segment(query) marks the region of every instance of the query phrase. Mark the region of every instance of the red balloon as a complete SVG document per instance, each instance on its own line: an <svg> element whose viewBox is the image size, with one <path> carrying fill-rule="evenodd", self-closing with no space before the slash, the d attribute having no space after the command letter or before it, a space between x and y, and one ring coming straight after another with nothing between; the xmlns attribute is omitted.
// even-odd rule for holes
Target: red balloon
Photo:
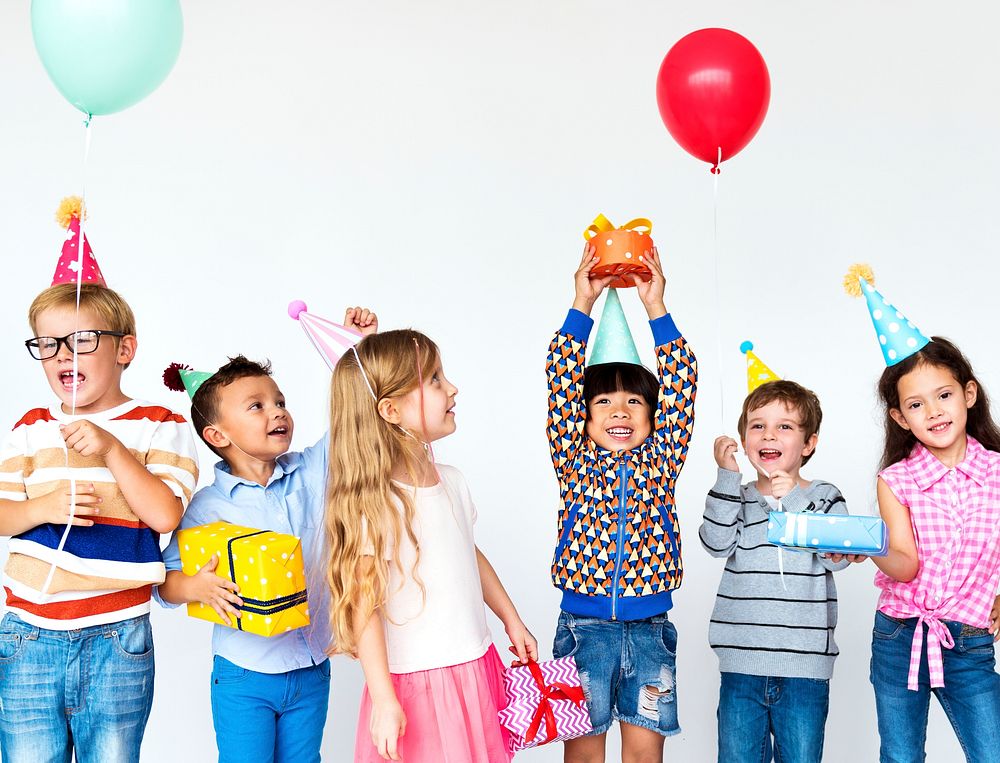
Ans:
<svg viewBox="0 0 1000 763"><path fill-rule="evenodd" d="M747 145L760 128L768 108L770 96L770 78L764 59L751 42L733 31L719 28L709 28L692 32L681 39L669 50L660 67L657 79L657 102L663 122L672 136L688 153L713 165L712 172L718 173L718 163L735 155Z"/></svg>

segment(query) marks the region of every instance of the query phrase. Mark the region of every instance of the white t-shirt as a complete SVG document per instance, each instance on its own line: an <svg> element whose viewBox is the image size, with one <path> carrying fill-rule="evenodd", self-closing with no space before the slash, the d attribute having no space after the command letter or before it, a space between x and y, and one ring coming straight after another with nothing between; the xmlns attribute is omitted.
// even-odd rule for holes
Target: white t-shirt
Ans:
<svg viewBox="0 0 1000 763"><path fill-rule="evenodd" d="M415 491L413 530L421 549L416 572L424 586L424 593L412 575L416 549L406 534L400 539L399 558L403 574L390 562L388 602L383 611L390 673L407 673L456 665L478 659L485 653L492 641L486 621L473 529L477 513L464 477L455 467L437 464L441 481L435 486L408 488Z"/></svg>

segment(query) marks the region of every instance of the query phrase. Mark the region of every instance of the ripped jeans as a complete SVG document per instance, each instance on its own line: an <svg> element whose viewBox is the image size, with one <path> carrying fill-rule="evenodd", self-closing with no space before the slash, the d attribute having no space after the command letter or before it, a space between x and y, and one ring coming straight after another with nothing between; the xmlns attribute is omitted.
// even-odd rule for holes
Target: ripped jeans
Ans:
<svg viewBox="0 0 1000 763"><path fill-rule="evenodd" d="M595 735L605 733L615 720L651 730L665 736L679 733L675 663L677 631L665 614L638 621L611 621L588 617L578 617L563 611L559 617L553 648L554 658L571 656L575 659L585 694Z"/></svg>

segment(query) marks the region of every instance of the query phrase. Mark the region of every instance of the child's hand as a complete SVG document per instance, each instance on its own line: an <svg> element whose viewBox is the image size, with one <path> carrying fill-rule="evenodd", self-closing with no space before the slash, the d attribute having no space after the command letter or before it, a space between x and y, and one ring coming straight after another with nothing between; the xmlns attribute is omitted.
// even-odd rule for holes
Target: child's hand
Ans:
<svg viewBox="0 0 1000 763"><path fill-rule="evenodd" d="M738 444L733 438L726 436L720 436L715 440L714 447L714 454L717 465L721 468L738 473L740 470L735 458L735 454L738 449Z"/></svg>
<svg viewBox="0 0 1000 763"><path fill-rule="evenodd" d="M363 336L367 336L378 332L378 322L377 315L373 312L366 308L358 307L351 307L346 310L344 322L344 326L358 331Z"/></svg>
<svg viewBox="0 0 1000 763"><path fill-rule="evenodd" d="M512 624L505 629L511 644L509 650L517 659L511 663L511 667L519 667L527 664L529 660L537 661L538 656L537 647L537 641L520 619Z"/></svg>
<svg viewBox="0 0 1000 763"><path fill-rule="evenodd" d="M114 446L121 443L113 435L89 421L85 420L79 420L69 424L61 426L60 430L67 447L77 452L83 456L106 456Z"/></svg>
<svg viewBox="0 0 1000 763"><path fill-rule="evenodd" d="M580 265L574 275L575 287L575 296L573 307L583 313L589 315L594 303L602 292L614 278L614 276L599 278L592 277L590 272L600 259L595 255L596 249L589 243L585 245Z"/></svg>
<svg viewBox="0 0 1000 763"><path fill-rule="evenodd" d="M241 617L241 612L235 608L243 605L243 601L238 597L239 587L234 582L215 574L219 560L219 556L216 552L210 559L197 573L188 577L188 598L193 601L197 601L212 607L219 616L227 625L232 626L231 616L237 618Z"/></svg>
<svg viewBox="0 0 1000 763"><path fill-rule="evenodd" d="M779 470L770 473L770 478L771 490L773 497L779 500L786 496L795 486L795 480L787 473Z"/></svg>
<svg viewBox="0 0 1000 763"><path fill-rule="evenodd" d="M1000 596L997 596L994 602L990 615L990 621L989 632L994 634L994 642L1000 640Z"/></svg>
<svg viewBox="0 0 1000 763"><path fill-rule="evenodd" d="M95 486L91 483L77 483L75 497L71 501L71 493L69 485L57 489L45 495L31 500L31 510L35 512L36 526L47 523L64 525L69 524L80 526L91 526L95 523L86 517L99 514L98 505L103 499L95 494ZM70 517L70 504L75 504L72 521Z"/></svg>
<svg viewBox="0 0 1000 763"><path fill-rule="evenodd" d="M397 749L398 738L404 736L406 724L406 717L399 702L394 697L390 700L378 703L373 702L369 726L370 735L378 753L383 759L398 761L402 759L399 755Z"/></svg>
<svg viewBox="0 0 1000 763"><path fill-rule="evenodd" d="M838 563L843 560L847 560L851 563L862 563L869 559L868 555L856 554L825 553L821 555L834 563Z"/></svg>
<svg viewBox="0 0 1000 763"><path fill-rule="evenodd" d="M650 251L646 251L639 259L649 267L652 277L648 282L644 282L638 275L631 273L631 277L650 320L661 317L667 313L664 302L665 280L657 249L655 247Z"/></svg>

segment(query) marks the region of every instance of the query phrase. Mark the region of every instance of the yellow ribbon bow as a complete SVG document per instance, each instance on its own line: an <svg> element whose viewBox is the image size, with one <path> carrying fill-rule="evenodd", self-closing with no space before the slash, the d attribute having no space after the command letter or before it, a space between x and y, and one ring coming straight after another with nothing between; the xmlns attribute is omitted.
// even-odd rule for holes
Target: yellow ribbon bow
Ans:
<svg viewBox="0 0 1000 763"><path fill-rule="evenodd" d="M585 240L589 240L600 233L605 233L616 229L616 226L607 219L603 214L599 214L594 221L583 233ZM631 230L635 230L640 233L650 234L652 229L652 224L650 220L646 218L635 218L624 225L619 229Z"/></svg>

